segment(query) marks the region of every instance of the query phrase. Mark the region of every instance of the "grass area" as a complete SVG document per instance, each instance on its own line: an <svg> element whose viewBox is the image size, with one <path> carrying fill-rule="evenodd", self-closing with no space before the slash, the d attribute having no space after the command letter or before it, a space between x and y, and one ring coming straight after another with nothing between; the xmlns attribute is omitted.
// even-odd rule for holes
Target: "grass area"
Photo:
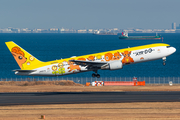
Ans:
<svg viewBox="0 0 180 120"><path fill-rule="evenodd" d="M73 83L75 82L67 80L63 80L59 81L20 81L0 81L0 92L88 92L93 91L91 92L102 91L141 91L180 91L180 85L176 85L170 86L168 85L154 84L143 86L94 86L96 87L90 86L85 86L81 84Z"/></svg>
<svg viewBox="0 0 180 120"><path fill-rule="evenodd" d="M5 106L1 106L0 109L0 120L37 120L41 118L41 115L45 115L45 119L50 120L58 120L60 119L65 120L63 119L70 120L121 120L135 120L152 120L150 119L165 120L180 119L180 102L138 102L134 103L107 103L85 104L66 104L44 105L37 105Z"/></svg>
<svg viewBox="0 0 180 120"><path fill-rule="evenodd" d="M10 85L13 86L11 85L18 86L27 86L42 85L54 85L69 86L83 86L83 85L75 83L75 82L68 80L62 80L58 81L0 81L0 85L6 85L6 86Z"/></svg>

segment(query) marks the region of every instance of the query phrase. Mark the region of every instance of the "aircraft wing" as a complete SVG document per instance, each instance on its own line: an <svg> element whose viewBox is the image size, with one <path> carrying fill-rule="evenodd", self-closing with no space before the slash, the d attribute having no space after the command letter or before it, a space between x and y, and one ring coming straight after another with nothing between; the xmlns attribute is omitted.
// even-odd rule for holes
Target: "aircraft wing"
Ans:
<svg viewBox="0 0 180 120"><path fill-rule="evenodd" d="M74 60L70 60L70 61L75 63L75 64L83 66L87 66L88 69L98 68L108 63L109 62L100 62L92 61L88 61Z"/></svg>

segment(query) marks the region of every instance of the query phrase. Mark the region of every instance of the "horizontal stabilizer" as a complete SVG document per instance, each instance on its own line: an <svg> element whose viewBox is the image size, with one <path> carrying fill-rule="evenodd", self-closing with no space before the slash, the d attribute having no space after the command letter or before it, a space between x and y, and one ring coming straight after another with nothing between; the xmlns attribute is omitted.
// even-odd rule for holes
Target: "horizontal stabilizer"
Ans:
<svg viewBox="0 0 180 120"><path fill-rule="evenodd" d="M35 72L37 70L14 70L12 71L23 72Z"/></svg>

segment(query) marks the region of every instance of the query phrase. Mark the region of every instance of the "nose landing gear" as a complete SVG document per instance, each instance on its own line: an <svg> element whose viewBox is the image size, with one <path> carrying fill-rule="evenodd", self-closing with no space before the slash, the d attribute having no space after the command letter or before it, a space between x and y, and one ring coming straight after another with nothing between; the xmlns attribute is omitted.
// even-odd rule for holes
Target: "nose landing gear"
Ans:
<svg viewBox="0 0 180 120"><path fill-rule="evenodd" d="M100 78L100 76L101 75L97 74L97 70L93 71L96 72L92 74L93 79L95 77Z"/></svg>
<svg viewBox="0 0 180 120"><path fill-rule="evenodd" d="M166 65L165 60L166 62L166 57L164 57L162 58L163 62L164 67Z"/></svg>

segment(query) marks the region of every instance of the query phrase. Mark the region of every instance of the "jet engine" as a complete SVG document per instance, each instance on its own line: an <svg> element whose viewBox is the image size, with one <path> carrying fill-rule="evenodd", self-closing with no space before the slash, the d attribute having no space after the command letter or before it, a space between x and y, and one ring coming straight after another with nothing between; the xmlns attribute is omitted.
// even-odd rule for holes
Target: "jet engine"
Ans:
<svg viewBox="0 0 180 120"><path fill-rule="evenodd" d="M123 65L121 61L119 60L115 60L117 61L111 61L106 64L102 66L101 67L102 70L113 70L122 69L123 67Z"/></svg>

